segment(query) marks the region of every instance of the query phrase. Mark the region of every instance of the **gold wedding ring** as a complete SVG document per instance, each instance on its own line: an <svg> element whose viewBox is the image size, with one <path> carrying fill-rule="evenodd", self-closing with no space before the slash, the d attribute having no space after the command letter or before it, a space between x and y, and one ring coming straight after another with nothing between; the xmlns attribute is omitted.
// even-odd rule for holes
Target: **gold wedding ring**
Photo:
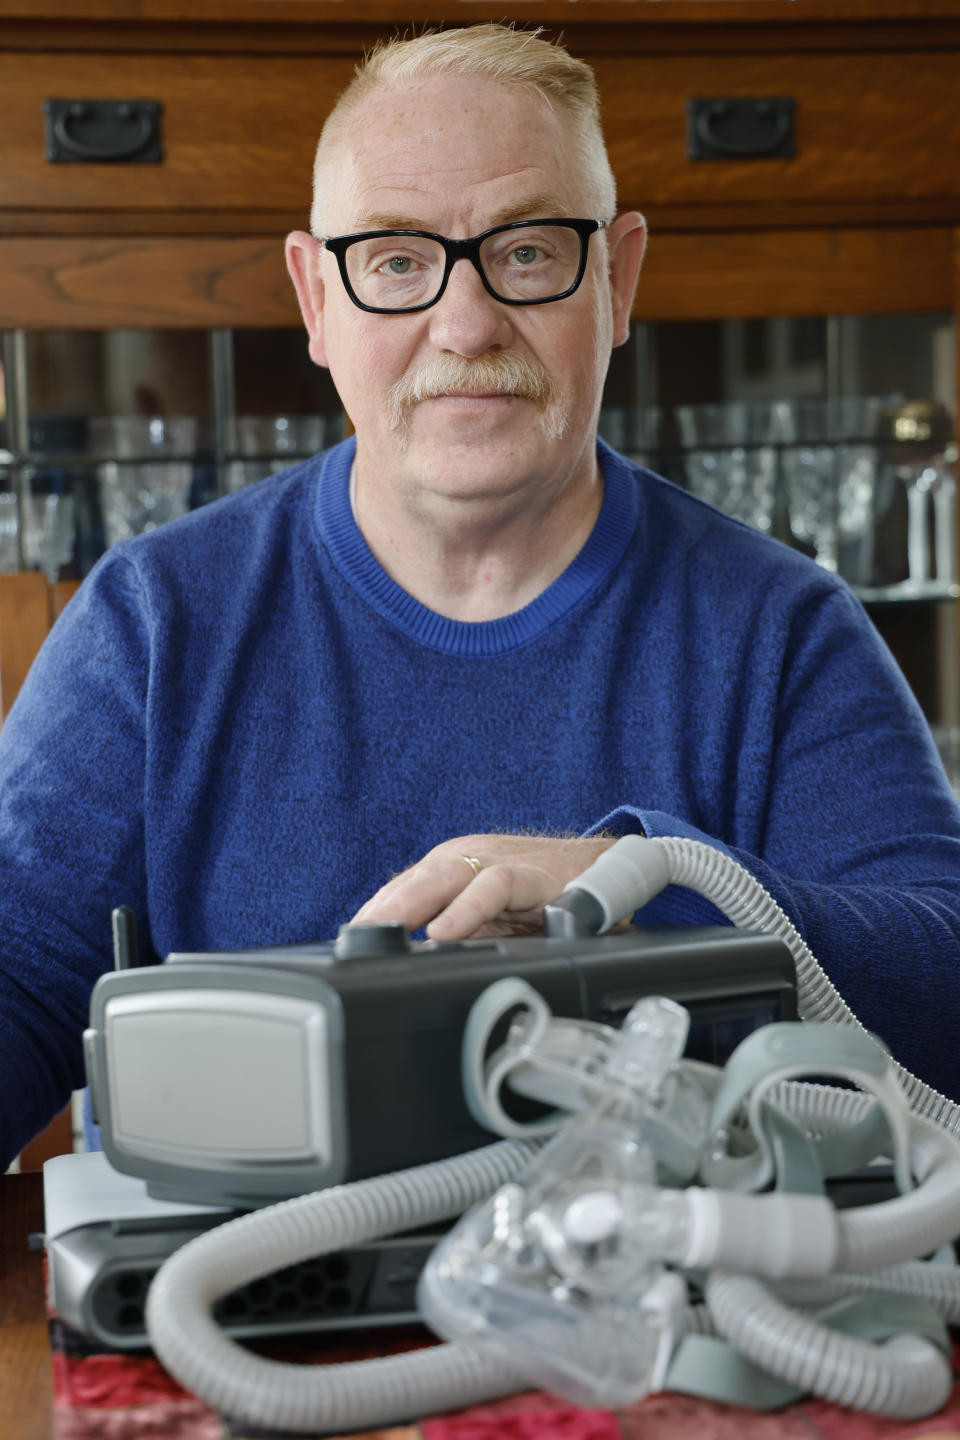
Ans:
<svg viewBox="0 0 960 1440"><path fill-rule="evenodd" d="M457 858L461 859L470 869L474 878L482 871L483 865L481 861L475 857L469 856L465 854L460 854Z"/></svg>

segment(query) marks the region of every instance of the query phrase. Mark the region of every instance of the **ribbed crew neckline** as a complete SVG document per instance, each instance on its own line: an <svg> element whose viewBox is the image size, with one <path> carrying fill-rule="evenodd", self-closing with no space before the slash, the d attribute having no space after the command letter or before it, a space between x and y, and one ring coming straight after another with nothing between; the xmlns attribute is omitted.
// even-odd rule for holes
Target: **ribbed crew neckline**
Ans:
<svg viewBox="0 0 960 1440"><path fill-rule="evenodd" d="M491 621L469 622L453 620L429 609L396 584L376 560L356 523L350 504L349 476L356 449L353 436L324 455L319 478L316 513L319 533L341 575L383 619L425 647L448 654L473 657L491 657L511 652L539 638L602 583L619 562L636 527L639 505L637 487L630 470L610 448L598 439L598 453L604 477L604 499L591 535L567 568L537 597L518 611Z"/></svg>

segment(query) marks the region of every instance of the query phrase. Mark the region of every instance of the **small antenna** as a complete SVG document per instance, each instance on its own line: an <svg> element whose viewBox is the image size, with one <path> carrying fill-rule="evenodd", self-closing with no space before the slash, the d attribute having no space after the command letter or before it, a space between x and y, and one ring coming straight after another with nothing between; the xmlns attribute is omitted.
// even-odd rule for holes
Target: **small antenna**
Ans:
<svg viewBox="0 0 960 1440"><path fill-rule="evenodd" d="M136 915L131 907L124 905L115 908L111 915L114 959L115 970L119 970L138 967L136 924Z"/></svg>

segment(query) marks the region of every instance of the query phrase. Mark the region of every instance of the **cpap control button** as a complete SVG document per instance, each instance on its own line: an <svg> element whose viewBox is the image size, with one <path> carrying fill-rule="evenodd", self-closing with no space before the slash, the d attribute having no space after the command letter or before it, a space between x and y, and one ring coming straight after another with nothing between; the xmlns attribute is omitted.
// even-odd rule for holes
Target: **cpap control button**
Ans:
<svg viewBox="0 0 960 1440"><path fill-rule="evenodd" d="M367 923L346 923L340 926L333 953L337 960L354 960L382 958L409 953L412 947L407 930L398 922Z"/></svg>

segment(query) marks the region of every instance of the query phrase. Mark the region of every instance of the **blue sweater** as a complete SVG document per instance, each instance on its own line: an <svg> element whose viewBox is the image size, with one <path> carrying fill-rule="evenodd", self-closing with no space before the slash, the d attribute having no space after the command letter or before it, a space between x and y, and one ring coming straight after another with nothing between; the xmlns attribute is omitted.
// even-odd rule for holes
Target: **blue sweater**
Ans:
<svg viewBox="0 0 960 1440"><path fill-rule="evenodd" d="M53 629L0 736L0 1160L13 1154L83 1080L81 1041L92 983L111 962L110 909L123 902L136 909L143 952L326 939L388 876L449 836L498 829L581 833L595 828L702 837L736 855L777 896L854 1010L919 1075L960 1099L960 815L919 709L865 613L844 585L809 561L600 446L606 494L594 532L569 569L525 609L494 622L457 623L424 609L376 564L354 522L347 491L352 441L107 553ZM717 918L692 892L673 887L648 907L649 918L695 922Z"/></svg>

